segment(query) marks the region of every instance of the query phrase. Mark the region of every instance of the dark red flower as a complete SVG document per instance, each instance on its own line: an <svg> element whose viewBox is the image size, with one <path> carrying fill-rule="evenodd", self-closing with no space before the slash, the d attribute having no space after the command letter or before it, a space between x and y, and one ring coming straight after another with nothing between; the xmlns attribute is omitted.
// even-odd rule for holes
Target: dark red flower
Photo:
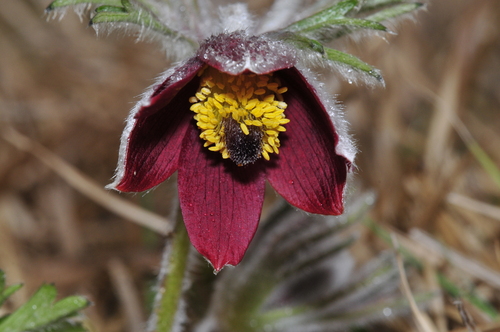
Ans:
<svg viewBox="0 0 500 332"><path fill-rule="evenodd" d="M291 204L310 213L337 215L343 213L343 192L353 153L346 137L339 137L339 126L342 135L346 136L342 119L335 119L335 104L327 100L316 84L299 69L294 50L283 43L263 36L248 36L243 32L232 32L211 37L202 45L195 56L167 72L160 83L154 87L132 111L123 135L121 153L116 179L111 188L127 192L145 191L160 184L178 170L178 184L181 209L190 239L195 248L208 259L217 271L229 264L234 266L240 262L257 228L264 199L265 180Z"/></svg>

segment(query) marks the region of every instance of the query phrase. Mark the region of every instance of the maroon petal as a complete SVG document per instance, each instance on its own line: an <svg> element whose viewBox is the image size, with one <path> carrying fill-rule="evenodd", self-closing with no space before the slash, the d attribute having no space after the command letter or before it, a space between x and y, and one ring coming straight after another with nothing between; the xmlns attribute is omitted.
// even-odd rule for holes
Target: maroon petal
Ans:
<svg viewBox="0 0 500 332"><path fill-rule="evenodd" d="M190 110L189 98L195 94L199 84L199 79L195 76L204 64L195 59L187 62L184 66L179 67L164 83L157 87L152 96L149 105L142 106L130 121L135 121L126 143L127 145L123 175L116 182L115 188L121 191L142 191L152 188L167 179L172 173L178 169L178 163L184 137L193 114Z"/></svg>
<svg viewBox="0 0 500 332"><path fill-rule="evenodd" d="M296 69L292 68L278 72L284 86L288 87L288 91L283 95L288 106L285 113L290 122L285 125L286 131L280 135L281 144L279 156L273 156L275 163L271 163L267 169L268 180L278 193L293 205L308 212L320 214L337 215L343 213L343 190L346 182L348 162L345 158L336 154L335 149L338 139L337 135L328 114L313 89Z"/></svg>
<svg viewBox="0 0 500 332"><path fill-rule="evenodd" d="M204 147L197 128L193 125L188 131L180 163L178 175L178 183L180 203L184 220L191 242L198 251L211 262L216 271L220 270L226 265L237 265L241 260L257 228L264 198L265 182L265 177L260 163L239 167L232 161L222 159L220 153L211 151Z"/></svg>

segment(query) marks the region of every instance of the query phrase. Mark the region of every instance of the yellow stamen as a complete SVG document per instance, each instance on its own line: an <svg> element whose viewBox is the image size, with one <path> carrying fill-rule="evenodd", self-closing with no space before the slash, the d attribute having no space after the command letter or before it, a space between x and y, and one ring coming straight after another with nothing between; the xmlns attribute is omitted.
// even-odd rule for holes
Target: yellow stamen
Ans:
<svg viewBox="0 0 500 332"><path fill-rule="evenodd" d="M219 151L224 159L230 158L239 165L243 165L254 162L261 156L266 160L270 160L270 153L279 153L280 142L278 138L279 133L286 130L284 126L291 120L285 118L284 112L287 107L282 95L289 89L281 86L280 81L271 74L260 75L252 74L243 74L235 76L220 72L213 68L207 66L200 76L200 89L188 100L192 104L190 108L195 114L194 118L201 131L199 136L205 141L204 146L213 151Z"/></svg>

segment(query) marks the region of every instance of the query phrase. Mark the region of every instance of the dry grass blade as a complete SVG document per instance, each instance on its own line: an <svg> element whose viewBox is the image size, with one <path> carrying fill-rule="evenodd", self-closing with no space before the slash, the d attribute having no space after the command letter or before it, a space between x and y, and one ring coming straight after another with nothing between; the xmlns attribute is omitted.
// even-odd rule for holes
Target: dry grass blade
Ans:
<svg viewBox="0 0 500 332"><path fill-rule="evenodd" d="M440 290L438 271L436 267L424 261L423 263L424 273L426 283L431 290L436 294L429 302L429 312L434 318L435 324L438 330L442 332L447 331L446 306L445 294Z"/></svg>
<svg viewBox="0 0 500 332"><path fill-rule="evenodd" d="M448 202L455 205L478 213L496 220L500 221L500 208L487 203L481 202L459 194L455 193L450 193L447 197Z"/></svg>
<svg viewBox="0 0 500 332"><path fill-rule="evenodd" d="M432 255L446 259L453 265L459 269L473 277L478 279L496 288L500 288L500 273L497 272L491 269L474 259L468 258L457 252L449 248L447 248L427 234L421 230L417 229L412 229L409 234L410 238L418 242L419 242L429 250L432 251Z"/></svg>
<svg viewBox="0 0 500 332"><path fill-rule="evenodd" d="M436 174L443 161L443 157L446 157L446 151L449 146L451 137L452 127L454 120L461 110L461 103L464 97L468 93L465 90L465 83L474 73L474 67L483 48L490 42L491 34L490 26L480 23L488 20L492 14L487 1L483 1L480 5L474 7L470 14L456 29L456 38L455 48L450 56L441 86L439 90L435 113L432 120L429 130L426 149L425 162L426 167L430 172Z"/></svg>
<svg viewBox="0 0 500 332"><path fill-rule="evenodd" d="M496 184L500 188L500 170L498 166L488 155L481 147L468 130L464 123L458 118L455 118L453 123L454 127L470 151Z"/></svg>
<svg viewBox="0 0 500 332"><path fill-rule="evenodd" d="M391 236L392 243L395 250L396 256L397 265L400 276L402 290L404 295L408 301L410 305L411 310L415 318L419 331L424 332L436 332L438 331L428 316L421 312L417 305L414 297L410 288L406 274L403 264L403 260L399 251L400 246L396 234L392 233Z"/></svg>
<svg viewBox="0 0 500 332"><path fill-rule="evenodd" d="M126 219L148 228L162 235L166 235L170 233L172 229L171 223L165 218L159 216L153 213L138 207L120 198L114 196L103 189L92 180L41 145L33 141L12 128L3 128L1 134L2 138L13 145L18 149L32 154L60 176L71 186L78 191L103 207Z"/></svg>
<svg viewBox="0 0 500 332"><path fill-rule="evenodd" d="M108 264L108 270L112 280L113 280L113 284L125 312L125 315L127 319L127 331L133 332L142 331L144 326L144 320L143 320L139 293L134 286L133 279L130 273L123 262L117 259L113 259Z"/></svg>
<svg viewBox="0 0 500 332"><path fill-rule="evenodd" d="M461 300L457 300L452 303L457 307L457 308L464 324L467 328L469 332L478 332L478 331L474 322L472 318L469 314L465 309L463 304Z"/></svg>

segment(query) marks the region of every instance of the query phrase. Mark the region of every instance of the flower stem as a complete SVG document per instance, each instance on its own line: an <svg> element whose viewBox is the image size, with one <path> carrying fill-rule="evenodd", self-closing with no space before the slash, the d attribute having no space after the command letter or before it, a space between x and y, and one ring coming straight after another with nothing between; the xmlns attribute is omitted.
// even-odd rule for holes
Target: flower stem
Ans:
<svg viewBox="0 0 500 332"><path fill-rule="evenodd" d="M167 270L162 282L162 286L160 290L163 294L157 309L157 323L156 332L169 332L173 331L177 312L178 312L183 288L183 284L189 251L190 244L186 229L180 212L173 232L168 255Z"/></svg>

